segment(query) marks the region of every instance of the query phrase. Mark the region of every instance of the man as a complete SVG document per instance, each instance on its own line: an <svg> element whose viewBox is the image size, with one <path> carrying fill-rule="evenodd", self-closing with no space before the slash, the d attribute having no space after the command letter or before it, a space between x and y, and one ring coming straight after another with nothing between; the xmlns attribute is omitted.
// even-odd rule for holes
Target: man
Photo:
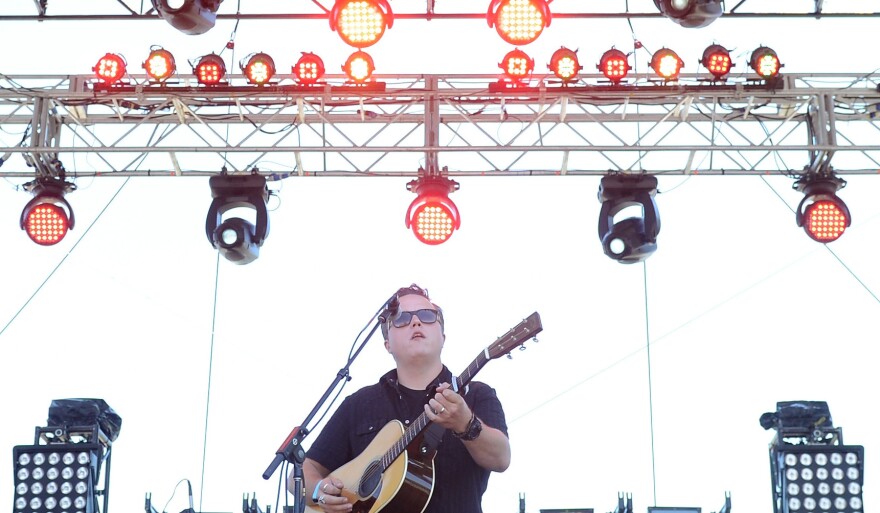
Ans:
<svg viewBox="0 0 880 513"><path fill-rule="evenodd" d="M426 291L414 284L400 289L380 318L386 349L396 361L396 369L389 371L376 384L365 387L346 398L329 420L307 453L303 466L307 505L331 513L341 513L353 510L354 502L362 512L378 506L386 512L419 513L424 506L425 513L481 513L482 496L487 487L490 471L504 472L510 464L511 453L503 410L493 388L475 381L455 392L451 384L454 376L441 361L441 352L445 341L443 311L431 302ZM427 487L407 482L421 468L413 458L406 472L390 467L384 474L391 484L405 483L397 493L388 485L383 486L383 495L374 503L355 489L361 479L362 466L347 463L364 458L366 463L379 458L400 439L401 430L387 424L397 419L406 429L424 413L430 423L422 438L413 443L427 444L429 449L416 454L434 454L430 451L436 447L436 455L423 472L430 482ZM354 466L355 481L344 475ZM400 466L408 452L393 460ZM385 443L386 432L393 436L393 442ZM292 475L287 487L293 491ZM377 445L381 450L371 454Z"/></svg>

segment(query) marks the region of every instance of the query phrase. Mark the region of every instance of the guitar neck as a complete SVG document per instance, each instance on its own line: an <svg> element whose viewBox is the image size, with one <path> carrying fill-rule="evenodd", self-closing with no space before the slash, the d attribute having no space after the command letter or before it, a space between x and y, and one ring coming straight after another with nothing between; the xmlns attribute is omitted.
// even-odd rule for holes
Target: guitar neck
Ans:
<svg viewBox="0 0 880 513"><path fill-rule="evenodd" d="M427 427L430 422L425 412L422 412L418 418L406 428L405 432L401 437L382 457L382 471L388 468L395 460L409 445ZM476 357L461 375L456 378L459 388L466 386L473 378L485 365L491 359L485 350Z"/></svg>

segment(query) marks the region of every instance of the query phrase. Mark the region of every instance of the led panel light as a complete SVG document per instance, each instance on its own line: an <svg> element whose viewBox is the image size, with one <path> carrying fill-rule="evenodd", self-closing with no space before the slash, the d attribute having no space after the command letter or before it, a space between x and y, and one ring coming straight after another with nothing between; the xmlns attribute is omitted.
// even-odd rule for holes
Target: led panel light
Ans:
<svg viewBox="0 0 880 513"><path fill-rule="evenodd" d="M835 512L833 513L864 513L862 486L864 482L864 447L852 445L787 445L777 447L773 454L776 472L776 491L782 513Z"/></svg>
<svg viewBox="0 0 880 513"><path fill-rule="evenodd" d="M80 444L60 444L17 446L13 447L13 470L14 482L13 513L96 513L95 487L97 482L98 464L103 449L100 444L82 443Z"/></svg>

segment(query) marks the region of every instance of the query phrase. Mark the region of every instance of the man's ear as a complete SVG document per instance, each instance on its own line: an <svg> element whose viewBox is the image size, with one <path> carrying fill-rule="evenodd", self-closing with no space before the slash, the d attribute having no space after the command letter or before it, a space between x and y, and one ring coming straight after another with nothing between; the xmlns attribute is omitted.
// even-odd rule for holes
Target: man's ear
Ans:
<svg viewBox="0 0 880 513"><path fill-rule="evenodd" d="M385 339L384 344L386 351L391 352L390 349L390 344L388 340L389 339Z"/></svg>

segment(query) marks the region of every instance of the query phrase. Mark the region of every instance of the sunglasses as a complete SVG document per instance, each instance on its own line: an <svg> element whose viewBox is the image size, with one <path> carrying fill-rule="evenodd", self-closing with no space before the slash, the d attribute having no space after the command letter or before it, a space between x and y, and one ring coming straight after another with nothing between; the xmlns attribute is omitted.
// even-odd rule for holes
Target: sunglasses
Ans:
<svg viewBox="0 0 880 513"><path fill-rule="evenodd" d="M392 319L393 326L397 328L401 328L409 325L411 322L414 315L418 317L419 321L426 324L431 324L437 321L439 312L433 309L421 309L416 311L401 311L397 316Z"/></svg>

